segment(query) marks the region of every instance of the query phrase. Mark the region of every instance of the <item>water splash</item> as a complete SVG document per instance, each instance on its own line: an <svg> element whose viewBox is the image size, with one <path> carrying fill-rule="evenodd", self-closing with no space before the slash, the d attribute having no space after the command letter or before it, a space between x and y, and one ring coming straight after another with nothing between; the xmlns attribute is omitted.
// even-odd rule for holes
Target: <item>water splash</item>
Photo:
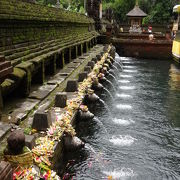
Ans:
<svg viewBox="0 0 180 180"><path fill-rule="evenodd" d="M117 74L111 69L109 72L109 74L111 74L116 77L119 77L117 75L119 74Z"/></svg>
<svg viewBox="0 0 180 180"><path fill-rule="evenodd" d="M99 97L99 101L104 107L107 111L109 116L113 116L112 115L107 104L101 99Z"/></svg>
<svg viewBox="0 0 180 180"><path fill-rule="evenodd" d="M129 178L132 177L136 175L132 169L128 168L123 168L119 170L118 169L113 171L103 171L103 173L109 177L113 177L111 179L115 180L119 180L121 178L127 178L125 177Z"/></svg>
<svg viewBox="0 0 180 180"><path fill-rule="evenodd" d="M125 69L135 69L137 67L135 66L124 66Z"/></svg>
<svg viewBox="0 0 180 180"><path fill-rule="evenodd" d="M109 137L109 134L107 130L101 121L100 121L96 116L93 120L102 128L108 137Z"/></svg>
<svg viewBox="0 0 180 180"><path fill-rule="evenodd" d="M117 97L124 98L132 98L132 96L131 95L122 93L123 94L116 94Z"/></svg>
<svg viewBox="0 0 180 180"><path fill-rule="evenodd" d="M119 69L114 65L112 65L113 69L115 69L118 73L119 71Z"/></svg>
<svg viewBox="0 0 180 180"><path fill-rule="evenodd" d="M119 89L126 90L131 90L135 89L135 86L119 86Z"/></svg>
<svg viewBox="0 0 180 180"><path fill-rule="evenodd" d="M92 146L90 144L86 143L85 144L84 148L95 154L96 154L96 152Z"/></svg>
<svg viewBox="0 0 180 180"><path fill-rule="evenodd" d="M124 135L126 136L121 135L117 136L114 136L110 139L108 140L115 145L122 146L131 146L134 142L136 139L129 135Z"/></svg>
<svg viewBox="0 0 180 180"><path fill-rule="evenodd" d="M117 85L119 84L117 83L118 81L116 77L110 73L109 72L109 76L107 77L111 77L114 81L116 84Z"/></svg>
<svg viewBox="0 0 180 180"><path fill-rule="evenodd" d="M115 108L126 110L124 109L129 109L127 110L132 109L132 106L128 104L119 104L115 106L117 107Z"/></svg>
<svg viewBox="0 0 180 180"><path fill-rule="evenodd" d="M111 93L107 88L103 87L103 90L110 96L112 100L114 99Z"/></svg>
<svg viewBox="0 0 180 180"><path fill-rule="evenodd" d="M119 119L115 118L114 120L113 118L113 122L116 124L124 126L127 126L131 124L132 124L136 123L132 120Z"/></svg>
<svg viewBox="0 0 180 180"><path fill-rule="evenodd" d="M132 78L134 76L130 75L125 75L121 74L120 77L127 78Z"/></svg>
<svg viewBox="0 0 180 180"><path fill-rule="evenodd" d="M124 72L135 73L137 73L137 70L135 70L125 69Z"/></svg>
<svg viewBox="0 0 180 180"><path fill-rule="evenodd" d="M123 70L123 64L121 62L117 62L117 61L113 64L118 66L120 70Z"/></svg>
<svg viewBox="0 0 180 180"><path fill-rule="evenodd" d="M130 81L128 80L118 80L118 82L123 83L130 83Z"/></svg>
<svg viewBox="0 0 180 180"><path fill-rule="evenodd" d="M116 88L115 87L112 83L112 82L107 79L106 78L106 82L110 85L114 92L116 92Z"/></svg>

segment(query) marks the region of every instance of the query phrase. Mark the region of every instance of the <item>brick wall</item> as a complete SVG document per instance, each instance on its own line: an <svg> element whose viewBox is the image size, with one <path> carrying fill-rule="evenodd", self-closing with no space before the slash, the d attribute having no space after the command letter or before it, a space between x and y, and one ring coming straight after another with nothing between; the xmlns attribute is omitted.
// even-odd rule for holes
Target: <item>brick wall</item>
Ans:
<svg viewBox="0 0 180 180"><path fill-rule="evenodd" d="M171 41L163 40L157 40L153 41L145 40L141 40L123 39L125 40L119 39L113 39L113 46L114 44L116 48L118 53L123 56L134 57L144 58L151 59L159 59L163 60L167 59L171 59L172 57L171 51L172 47L172 43Z"/></svg>

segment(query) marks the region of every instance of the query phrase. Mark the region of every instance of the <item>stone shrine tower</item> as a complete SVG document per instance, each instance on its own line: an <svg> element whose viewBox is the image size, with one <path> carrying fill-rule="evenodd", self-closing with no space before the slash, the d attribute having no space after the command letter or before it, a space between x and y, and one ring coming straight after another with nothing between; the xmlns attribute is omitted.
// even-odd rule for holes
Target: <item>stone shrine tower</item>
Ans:
<svg viewBox="0 0 180 180"><path fill-rule="evenodd" d="M132 29L139 28L142 26L142 19L148 15L139 8L138 0L136 0L136 4L134 8L128 13L127 14L129 21L130 24Z"/></svg>
<svg viewBox="0 0 180 180"><path fill-rule="evenodd" d="M95 21L96 30L100 30L101 28L100 19L101 21L102 15L102 0L87 0L86 6L86 10L89 17L93 18Z"/></svg>

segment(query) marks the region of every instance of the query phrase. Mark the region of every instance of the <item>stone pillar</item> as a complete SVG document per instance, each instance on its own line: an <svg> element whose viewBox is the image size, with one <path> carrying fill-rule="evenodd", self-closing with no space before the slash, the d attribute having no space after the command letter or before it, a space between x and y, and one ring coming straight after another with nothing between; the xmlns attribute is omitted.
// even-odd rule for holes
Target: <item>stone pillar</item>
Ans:
<svg viewBox="0 0 180 180"><path fill-rule="evenodd" d="M56 94L55 101L55 107L65 108L67 105L67 93L65 92L60 92Z"/></svg>
<svg viewBox="0 0 180 180"><path fill-rule="evenodd" d="M66 66L65 65L65 64L64 51L62 51L61 55L62 63L62 67Z"/></svg>
<svg viewBox="0 0 180 180"><path fill-rule="evenodd" d="M81 56L83 53L83 44L81 44Z"/></svg>
<svg viewBox="0 0 180 180"><path fill-rule="evenodd" d="M1 111L3 107L3 100L1 88L1 84L0 86L0 118L1 116Z"/></svg>
<svg viewBox="0 0 180 180"><path fill-rule="evenodd" d="M76 55L75 53L76 59L78 56L78 46L79 45L75 46L75 51Z"/></svg>
<svg viewBox="0 0 180 180"><path fill-rule="evenodd" d="M69 61L70 63L72 59L71 52L72 51L70 47L69 50Z"/></svg>
<svg viewBox="0 0 180 180"><path fill-rule="evenodd" d="M38 73L37 71L35 82L38 83L43 84L45 80L45 69L44 60L42 60L41 63L41 68L40 66Z"/></svg>
<svg viewBox="0 0 180 180"><path fill-rule="evenodd" d="M55 54L53 57L53 58L52 62L53 60L52 64L53 62L52 67L52 74L54 75L56 72L57 67L56 64L56 59L58 56L58 54Z"/></svg>
<svg viewBox="0 0 180 180"><path fill-rule="evenodd" d="M0 87L0 121L2 116L3 103L3 99L1 89L1 84Z"/></svg>

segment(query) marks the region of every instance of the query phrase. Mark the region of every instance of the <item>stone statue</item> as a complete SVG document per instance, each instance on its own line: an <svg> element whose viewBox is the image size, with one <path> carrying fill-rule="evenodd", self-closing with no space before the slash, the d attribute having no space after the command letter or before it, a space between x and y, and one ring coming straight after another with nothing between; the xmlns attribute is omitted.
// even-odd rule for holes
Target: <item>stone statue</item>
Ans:
<svg viewBox="0 0 180 180"><path fill-rule="evenodd" d="M5 155L17 155L22 153L23 151L23 149L25 145L25 136L23 131L19 130L14 130L16 131L13 131L10 135L7 140L8 145L6 150L4 152Z"/></svg>

